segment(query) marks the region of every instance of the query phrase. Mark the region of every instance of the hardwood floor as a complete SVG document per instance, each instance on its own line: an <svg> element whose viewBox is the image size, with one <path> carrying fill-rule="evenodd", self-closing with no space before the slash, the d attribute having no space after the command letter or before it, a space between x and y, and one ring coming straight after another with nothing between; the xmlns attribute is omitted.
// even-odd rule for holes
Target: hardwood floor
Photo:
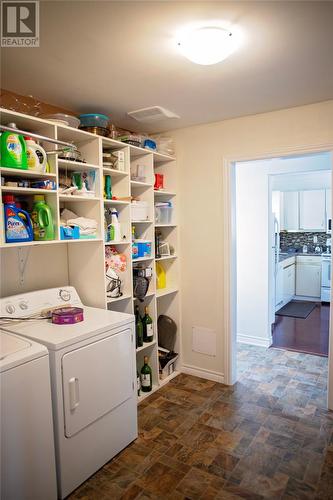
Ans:
<svg viewBox="0 0 333 500"><path fill-rule="evenodd" d="M272 347L282 348L298 352L323 356L328 356L329 332L329 320L330 306L319 303L306 319L293 318L284 316L276 316L276 321L272 336L273 340Z"/></svg>
<svg viewBox="0 0 333 500"><path fill-rule="evenodd" d="M239 381L232 387L182 374L145 400L139 407L139 438L102 468L71 495L69 500L242 500L270 499L293 500L333 500L333 412L326 411L327 358L276 349L268 349L240 344L238 356Z"/></svg>

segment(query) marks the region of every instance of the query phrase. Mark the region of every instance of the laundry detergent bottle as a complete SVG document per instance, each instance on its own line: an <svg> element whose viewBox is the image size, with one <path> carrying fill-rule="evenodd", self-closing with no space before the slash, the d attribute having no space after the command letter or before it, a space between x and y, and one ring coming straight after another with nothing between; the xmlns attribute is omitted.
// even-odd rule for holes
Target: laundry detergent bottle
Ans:
<svg viewBox="0 0 333 500"><path fill-rule="evenodd" d="M11 243L28 242L33 240L33 229L31 219L28 213L17 206L14 200L14 196L10 194L4 196L3 200L4 204L5 232L6 243Z"/></svg>
<svg viewBox="0 0 333 500"><path fill-rule="evenodd" d="M32 220L33 224L33 230L34 240L40 241L53 240L55 235L52 213L51 209L45 201L44 195L35 195L33 209L31 215Z"/></svg>
<svg viewBox="0 0 333 500"><path fill-rule="evenodd" d="M24 169L25 171L28 167L27 160L26 144L23 136L17 133L9 131L4 131L1 135L1 166L8 168ZM11 123L7 125L12 128L17 128L15 123Z"/></svg>
<svg viewBox="0 0 333 500"><path fill-rule="evenodd" d="M28 169L36 170L36 172L40 172L45 173L47 170L47 156L45 150L30 137L25 137L26 146L27 160Z"/></svg>

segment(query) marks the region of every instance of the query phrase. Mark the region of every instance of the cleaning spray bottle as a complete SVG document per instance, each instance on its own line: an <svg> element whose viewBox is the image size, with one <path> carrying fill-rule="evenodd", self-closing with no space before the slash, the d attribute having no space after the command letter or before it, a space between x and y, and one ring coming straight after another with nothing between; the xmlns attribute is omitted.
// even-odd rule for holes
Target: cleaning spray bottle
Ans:
<svg viewBox="0 0 333 500"><path fill-rule="evenodd" d="M111 215L111 225L113 229L113 241L115 241L117 242L121 240L121 236L120 225L118 218L118 213L116 209L114 208L112 208Z"/></svg>
<svg viewBox="0 0 333 500"><path fill-rule="evenodd" d="M28 167L27 161L26 144L23 136L17 133L9 131L4 131L1 135L1 166L8 168L22 169L26 170ZM9 123L7 127L17 128L16 123Z"/></svg>

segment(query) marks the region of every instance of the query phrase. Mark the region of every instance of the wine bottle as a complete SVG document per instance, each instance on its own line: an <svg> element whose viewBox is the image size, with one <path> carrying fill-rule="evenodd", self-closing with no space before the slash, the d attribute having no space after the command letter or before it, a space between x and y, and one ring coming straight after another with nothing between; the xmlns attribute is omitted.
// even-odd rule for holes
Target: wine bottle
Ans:
<svg viewBox="0 0 333 500"><path fill-rule="evenodd" d="M140 394L141 386L141 381L140 376L138 370L137 372L137 393L139 398Z"/></svg>
<svg viewBox="0 0 333 500"><path fill-rule="evenodd" d="M135 307L136 325L136 346L137 348L143 346L143 326L139 311L139 307L137 306Z"/></svg>
<svg viewBox="0 0 333 500"><path fill-rule="evenodd" d="M142 317L143 329L143 341L146 342L151 342L153 339L153 321L149 313L148 307L146 305L145 310L145 314L143 318Z"/></svg>
<svg viewBox="0 0 333 500"><path fill-rule="evenodd" d="M148 364L148 356L144 356L144 364L141 370L141 390L144 392L150 392L152 389L152 370L150 366Z"/></svg>

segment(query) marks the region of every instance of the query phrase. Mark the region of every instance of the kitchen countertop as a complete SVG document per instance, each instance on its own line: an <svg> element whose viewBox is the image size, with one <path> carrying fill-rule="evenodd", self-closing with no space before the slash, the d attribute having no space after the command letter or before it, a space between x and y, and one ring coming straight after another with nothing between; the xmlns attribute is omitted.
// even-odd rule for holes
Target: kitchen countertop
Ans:
<svg viewBox="0 0 333 500"><path fill-rule="evenodd" d="M283 261L288 259L292 257L303 256L309 256L322 257L322 253L306 252L308 253L298 252L289 252L287 253L280 253L279 256L279 262L283 262Z"/></svg>

